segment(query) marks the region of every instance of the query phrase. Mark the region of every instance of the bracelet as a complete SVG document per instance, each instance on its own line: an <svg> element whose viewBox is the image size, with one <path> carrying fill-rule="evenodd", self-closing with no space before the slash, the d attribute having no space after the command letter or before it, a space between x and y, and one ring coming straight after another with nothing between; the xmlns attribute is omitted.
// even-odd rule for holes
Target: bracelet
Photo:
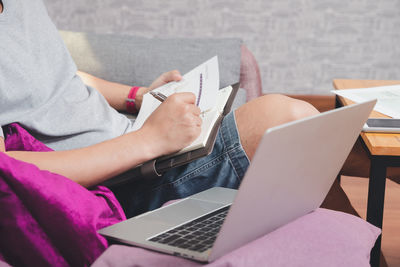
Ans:
<svg viewBox="0 0 400 267"><path fill-rule="evenodd" d="M133 114L138 112L135 101L136 95L140 87L136 86L135 86L131 88L127 98L126 101L126 109L128 113L133 113Z"/></svg>

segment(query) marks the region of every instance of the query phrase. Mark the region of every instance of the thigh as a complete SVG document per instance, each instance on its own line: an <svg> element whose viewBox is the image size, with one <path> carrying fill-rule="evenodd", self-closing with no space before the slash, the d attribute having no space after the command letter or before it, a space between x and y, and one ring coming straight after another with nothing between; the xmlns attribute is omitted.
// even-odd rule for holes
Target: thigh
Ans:
<svg viewBox="0 0 400 267"><path fill-rule="evenodd" d="M147 181L148 180L137 181L130 184L114 188L111 188L124 209L127 217L131 217L139 214L159 207L168 200L183 198L193 194L216 186L232 188L238 188L239 185L249 164L249 160L242 147L236 125L235 117L233 111L223 119L212 153L207 156L180 167L174 168L167 172L159 179Z"/></svg>

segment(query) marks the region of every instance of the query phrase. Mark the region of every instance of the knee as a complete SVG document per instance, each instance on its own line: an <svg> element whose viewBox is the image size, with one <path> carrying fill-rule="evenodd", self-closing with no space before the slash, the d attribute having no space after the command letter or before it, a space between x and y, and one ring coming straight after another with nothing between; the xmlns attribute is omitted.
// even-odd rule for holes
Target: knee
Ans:
<svg viewBox="0 0 400 267"><path fill-rule="evenodd" d="M283 95L272 94L270 95L266 95L252 100L235 111L235 115L240 138L247 155L251 159L258 145L258 143L266 129L292 121L319 113L313 106L306 102L294 99Z"/></svg>
<svg viewBox="0 0 400 267"><path fill-rule="evenodd" d="M319 113L317 109L308 102L292 98L284 95L276 94L269 94L271 95L266 95L259 98L260 104L261 109L270 114L271 108L274 112L275 116L279 116L284 121L292 121L304 118L310 116L315 115Z"/></svg>
<svg viewBox="0 0 400 267"><path fill-rule="evenodd" d="M314 106L309 103L308 102L296 99L290 98L290 103L288 108L290 115L294 121L295 120L296 120L315 115L319 113L319 112Z"/></svg>
<svg viewBox="0 0 400 267"><path fill-rule="evenodd" d="M283 95L275 94L268 94L252 100L236 110L235 114L240 134L246 133L250 131L262 135L266 129L292 121L317 114L318 112L312 105L306 102L288 97Z"/></svg>

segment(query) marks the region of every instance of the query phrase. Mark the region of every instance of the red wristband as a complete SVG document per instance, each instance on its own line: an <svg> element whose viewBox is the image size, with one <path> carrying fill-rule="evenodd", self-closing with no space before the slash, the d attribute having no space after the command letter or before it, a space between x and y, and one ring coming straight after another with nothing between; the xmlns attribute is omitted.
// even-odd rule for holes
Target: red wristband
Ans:
<svg viewBox="0 0 400 267"><path fill-rule="evenodd" d="M138 91L140 87L136 86L135 86L131 88L127 98L126 101L126 109L128 113L133 113L133 114L138 112L135 101L136 101L136 97L137 91Z"/></svg>

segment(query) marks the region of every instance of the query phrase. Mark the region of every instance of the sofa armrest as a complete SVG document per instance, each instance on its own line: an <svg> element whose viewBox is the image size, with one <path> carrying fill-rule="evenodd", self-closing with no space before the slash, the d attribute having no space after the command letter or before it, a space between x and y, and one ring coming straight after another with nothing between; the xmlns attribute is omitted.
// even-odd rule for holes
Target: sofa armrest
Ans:
<svg viewBox="0 0 400 267"><path fill-rule="evenodd" d="M240 83L242 88L245 88L247 95L247 101L248 101L262 95L262 83L259 66L254 56L250 50L245 45L241 45L241 55L240 78Z"/></svg>

